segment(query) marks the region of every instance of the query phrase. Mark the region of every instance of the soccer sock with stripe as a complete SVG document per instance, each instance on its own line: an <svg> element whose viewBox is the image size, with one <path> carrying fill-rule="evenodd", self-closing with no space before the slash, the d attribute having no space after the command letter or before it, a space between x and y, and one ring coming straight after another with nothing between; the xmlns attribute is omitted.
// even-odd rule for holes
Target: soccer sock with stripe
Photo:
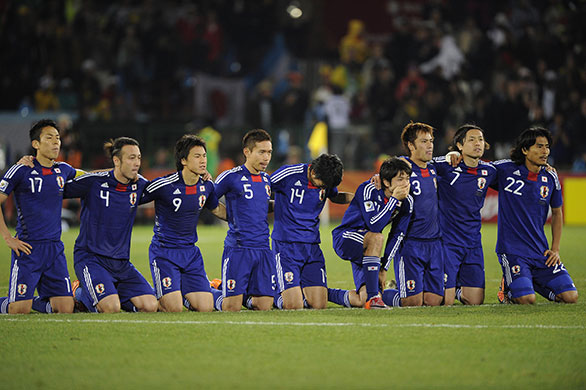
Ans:
<svg viewBox="0 0 586 390"><path fill-rule="evenodd" d="M283 308L283 299L281 294L279 293L280 294L275 294L274 299L274 308L282 310Z"/></svg>
<svg viewBox="0 0 586 390"><path fill-rule="evenodd" d="M556 296L552 289L548 289L550 288L540 286L535 283L533 287L535 291L547 299L551 301L555 302L556 298Z"/></svg>
<svg viewBox="0 0 586 390"><path fill-rule="evenodd" d="M213 296L214 306L215 310L220 311L222 311L223 299L222 291L217 289L211 288L211 292Z"/></svg>
<svg viewBox="0 0 586 390"><path fill-rule="evenodd" d="M52 313L52 308L49 299L42 299L42 298L38 296L34 296L32 302L32 309L38 312L43 313Z"/></svg>
<svg viewBox="0 0 586 390"><path fill-rule="evenodd" d="M0 297L0 314L8 314L8 311L9 301L8 297Z"/></svg>
<svg viewBox="0 0 586 390"><path fill-rule="evenodd" d="M455 291L455 298L459 301L463 303L462 300L462 291L461 287L457 287Z"/></svg>
<svg viewBox="0 0 586 390"><path fill-rule="evenodd" d="M367 300L379 294L379 278L380 262L380 258L375 256L364 256L362 262L363 266L363 270L365 274L365 278L367 295Z"/></svg>
<svg viewBox="0 0 586 390"><path fill-rule="evenodd" d="M399 290L395 289L385 289L382 294L382 298L385 304L388 306L400 307L401 306L401 302Z"/></svg>
<svg viewBox="0 0 586 390"><path fill-rule="evenodd" d="M124 311L131 312L139 312L139 311L133 303L129 300L128 300L124 302L121 302L121 307Z"/></svg>
<svg viewBox="0 0 586 390"><path fill-rule="evenodd" d="M338 289L328 288L328 301L345 307L351 307L349 300L349 290Z"/></svg>

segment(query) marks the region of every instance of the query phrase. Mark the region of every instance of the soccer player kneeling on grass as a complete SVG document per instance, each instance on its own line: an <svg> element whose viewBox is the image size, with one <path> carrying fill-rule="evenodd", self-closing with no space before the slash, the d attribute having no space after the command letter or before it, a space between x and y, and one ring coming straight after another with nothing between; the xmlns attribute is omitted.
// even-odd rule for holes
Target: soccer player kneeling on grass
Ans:
<svg viewBox="0 0 586 390"><path fill-rule="evenodd" d="M151 286L129 260L132 228L136 214L137 208L147 183L146 179L138 174L141 162L141 155L138 142L132 138L120 137L105 144L104 148L114 162L114 170L95 173L89 173L67 182L64 197L81 197L81 213L80 232L74 247L74 267L81 284L79 292L76 296L88 310L108 313L119 312L122 306L125 310L152 312L157 311L158 305Z"/></svg>
<svg viewBox="0 0 586 390"><path fill-rule="evenodd" d="M351 261L356 290L341 294L343 290L329 289L330 301L347 306L363 307L369 309L388 308L379 291L379 274L381 263L380 257L384 244L384 239L382 231L398 213L399 209L411 209L412 200L409 194L410 187L409 178L412 171L408 163L397 158L391 158L382 163L380 170L381 190L377 189L370 180L363 183L357 188L353 199L345 213L341 225L335 228L332 233L334 250L342 259ZM393 297L389 297L388 302L400 302ZM395 298L398 294L398 290L393 290Z"/></svg>
<svg viewBox="0 0 586 390"><path fill-rule="evenodd" d="M154 235L149 250L150 265L155 289L161 311L178 312L183 311L183 296L189 309L206 312L213 310L215 301L221 302L221 292L210 287L200 250L195 244L198 238L196 230L199 216L204 207L220 218L226 219L226 211L224 205L218 202L213 182L204 180L202 176L206 174L207 163L206 146L202 139L194 135L185 135L175 144L175 157L177 172L154 180L145 189L141 203L155 200L155 218ZM217 294L213 298L212 293Z"/></svg>
<svg viewBox="0 0 586 390"><path fill-rule="evenodd" d="M337 186L341 183L343 172L343 164L336 155L323 154L308 164L285 165L271 175L272 188L275 198L274 210L275 214L274 228L272 233L273 245L277 266L277 282L280 294L276 293L276 306L285 309L302 309L304 305L304 297L308 307L318 309L326 308L328 299L326 270L324 257L320 247L319 216L328 198L334 203L347 204L353 199L353 193L338 192Z"/></svg>
<svg viewBox="0 0 586 390"><path fill-rule="evenodd" d="M530 128L520 134L511 153L511 159L494 162L497 171L499 192L498 235L496 250L503 271L506 296L499 298L521 304L531 304L535 302L535 291L551 301L570 303L576 303L578 298L577 290L559 255L563 221L562 212L562 189L556 173L545 169L552 141L550 132L542 128ZM550 249L544 230L550 207L552 211L552 243Z"/></svg>

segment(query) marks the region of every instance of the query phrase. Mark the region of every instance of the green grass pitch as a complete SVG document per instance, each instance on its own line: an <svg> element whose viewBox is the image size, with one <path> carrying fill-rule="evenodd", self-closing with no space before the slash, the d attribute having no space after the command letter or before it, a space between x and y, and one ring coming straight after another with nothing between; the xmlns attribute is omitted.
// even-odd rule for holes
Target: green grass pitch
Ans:
<svg viewBox="0 0 586 390"><path fill-rule="evenodd" d="M400 308L384 311L339 308L334 305L323 311L288 311L225 313L176 313L96 315L88 314L58 315L0 316L0 389L106 389L129 388L291 389L308 388L330 389L435 388L466 389L472 388L517 389L586 389L586 304L583 296L577 305L554 304L540 298L537 304L529 307L497 304L496 295L500 271L494 250L496 235L496 226L486 225L483 230L485 252L487 297L485 305L477 307ZM586 228L565 227L562 242L562 258L580 292L586 291ZM200 244L209 278L219 277L222 246L226 228L199 226ZM350 265L336 257L331 247L330 229L323 229L322 236L330 287L349 288L353 287ZM136 226L133 234L132 261L150 281L148 247L152 234L149 226ZM0 254L0 294L6 295L8 286L9 252L4 244ZM72 250L77 231L73 229L63 235L72 276Z"/></svg>

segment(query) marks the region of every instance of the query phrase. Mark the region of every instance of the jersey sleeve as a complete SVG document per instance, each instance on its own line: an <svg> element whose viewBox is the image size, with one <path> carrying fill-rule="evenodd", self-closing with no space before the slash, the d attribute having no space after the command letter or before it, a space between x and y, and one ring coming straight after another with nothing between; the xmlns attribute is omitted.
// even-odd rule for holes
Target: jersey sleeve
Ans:
<svg viewBox="0 0 586 390"><path fill-rule="evenodd" d="M233 175L231 175L229 171L226 171L218 176L215 183L215 190L217 198L220 198L225 195L229 191L231 187L231 183Z"/></svg>
<svg viewBox="0 0 586 390"><path fill-rule="evenodd" d="M338 194L339 192L337 187L335 187L328 190L326 196L327 198L331 199L335 198Z"/></svg>
<svg viewBox="0 0 586 390"><path fill-rule="evenodd" d="M441 156L437 157L434 157L430 163L434 167L437 172L438 177L443 177L449 173L450 164L447 163L445 156Z"/></svg>
<svg viewBox="0 0 586 390"><path fill-rule="evenodd" d="M206 201L205 207L209 209L210 210L212 210L218 207L219 202L216 193L214 184L210 181L211 182L206 182L206 187L208 184L210 188L209 195Z"/></svg>
<svg viewBox="0 0 586 390"><path fill-rule="evenodd" d="M90 173L89 173L67 181L65 185L64 192L64 198L80 198L85 196L88 192L96 177Z"/></svg>
<svg viewBox="0 0 586 390"><path fill-rule="evenodd" d="M145 204L150 202L153 201L158 198L159 192L159 191L162 187L161 186L157 186L157 183L163 178L157 178L147 184L143 192L140 201L139 199L139 204Z"/></svg>
<svg viewBox="0 0 586 390"><path fill-rule="evenodd" d="M373 197L377 192L373 184L369 184L364 187L360 208L363 220L368 228L369 231L380 233L390 221L394 210L398 203L398 200L392 197L389 200L384 206L377 210L376 203Z"/></svg>
<svg viewBox="0 0 586 390"><path fill-rule="evenodd" d="M271 190L274 192L283 192L283 188L285 187L286 177L282 173L288 166L283 166L274 172L269 176L270 180Z"/></svg>
<svg viewBox="0 0 586 390"><path fill-rule="evenodd" d="M402 203L400 211L393 220L393 226L389 235L384 253L383 264L384 269L388 270L392 260L396 255L401 246L408 229L413 211L413 199L410 194Z"/></svg>
<svg viewBox="0 0 586 390"><path fill-rule="evenodd" d="M61 169L65 175L65 180L70 180L74 179L77 175L77 170L67 163L62 162L60 163L59 164L59 169Z"/></svg>
<svg viewBox="0 0 586 390"><path fill-rule="evenodd" d="M558 174L552 173L554 172L549 172L552 177L553 177L554 181L554 186L552 191L552 195L550 201L550 206L553 208L558 208L562 206L563 202L563 200L561 184L557 175Z"/></svg>
<svg viewBox="0 0 586 390"><path fill-rule="evenodd" d="M0 192L6 194L4 195L9 195L20 182L22 179L26 169L20 169L25 166L21 164L15 164L6 172L4 176L0 182Z"/></svg>

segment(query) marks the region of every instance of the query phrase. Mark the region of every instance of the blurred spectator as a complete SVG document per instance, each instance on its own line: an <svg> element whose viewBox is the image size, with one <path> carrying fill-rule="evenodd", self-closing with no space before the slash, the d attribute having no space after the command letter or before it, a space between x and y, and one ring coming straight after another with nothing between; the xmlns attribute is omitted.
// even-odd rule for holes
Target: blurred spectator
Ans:
<svg viewBox="0 0 586 390"><path fill-rule="evenodd" d="M60 108L59 104L59 100L56 95L54 90L55 84L53 79L50 75L46 75L41 78L39 88L34 95L34 100L35 110L38 112L42 112L46 111L57 110Z"/></svg>

